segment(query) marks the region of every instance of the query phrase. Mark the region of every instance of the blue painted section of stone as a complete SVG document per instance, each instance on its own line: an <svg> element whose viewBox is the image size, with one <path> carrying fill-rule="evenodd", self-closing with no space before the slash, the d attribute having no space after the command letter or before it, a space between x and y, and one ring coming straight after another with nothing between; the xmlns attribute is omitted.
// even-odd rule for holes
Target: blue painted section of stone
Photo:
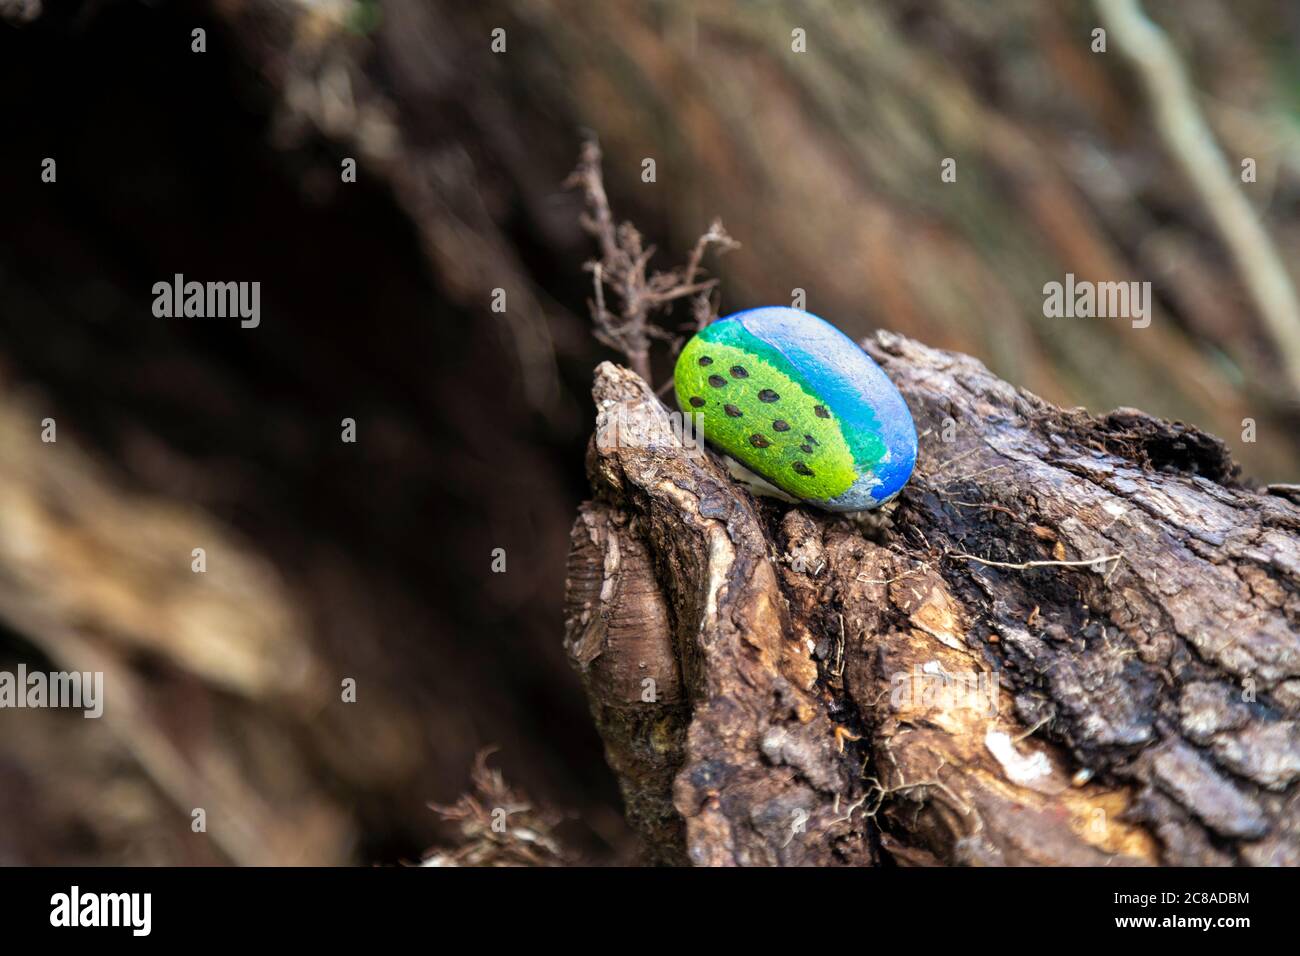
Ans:
<svg viewBox="0 0 1300 956"><path fill-rule="evenodd" d="M756 337L781 353L817 390L847 430L859 429L882 438L887 450L885 458L875 464L873 472L862 476L849 490L821 504L834 510L853 511L877 507L897 494L912 474L918 446L914 422L901 394L877 364L857 344L830 323L810 313L786 307L761 307L733 314L717 321L736 321Z"/></svg>

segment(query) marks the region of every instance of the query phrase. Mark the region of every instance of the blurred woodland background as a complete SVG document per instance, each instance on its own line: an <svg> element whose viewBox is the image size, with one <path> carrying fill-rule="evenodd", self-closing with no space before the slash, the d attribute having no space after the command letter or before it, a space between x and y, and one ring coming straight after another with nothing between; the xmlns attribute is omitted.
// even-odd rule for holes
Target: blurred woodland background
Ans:
<svg viewBox="0 0 1300 956"><path fill-rule="evenodd" d="M433 845L469 863L501 859L496 850L462 854L475 805L453 808L482 747L500 748L477 783L529 812L575 859L626 862L634 851L583 695L560 649L564 567L591 425L590 372L601 357L586 312L591 242L578 225L581 197L561 188L586 130L600 135L611 202L676 265L716 215L743 247L705 265L719 278L722 313L807 292L807 306L856 337L882 327L979 357L999 376L1065 406L1135 406L1221 435L1252 478L1280 483L1300 478L1300 407L1276 345L1207 213L1159 136L1141 83L1117 48L1091 52L1098 11L1083 0L796 2L217 0L205 3L0 0L0 663L106 671L109 695L102 721L63 711L0 711L0 863L414 863ZM1230 169L1254 157L1259 181L1243 188L1295 282L1300 253L1300 6L1288 0L1146 0L1145 9L1174 41ZM262 282L262 324L153 318L151 286L179 272L196 279ZM1156 316L1146 330L1117 319L1044 319L1043 283L1079 279L1152 281ZM358 443L340 443L341 418L357 419ZM191 548L207 548L208 573L191 573ZM939 182L943 158L957 159L958 183ZM339 181L343 158L358 160L358 183ZM358 681L356 704L338 699L344 677ZM40 442L43 418L57 420L58 443ZM43 158L57 159L57 183L40 182ZM207 810L207 834L190 832L194 807ZM491 573L492 549L506 549L508 572ZM489 311L494 288L507 290L506 314ZM807 30L807 53L791 52L794 27ZM1241 443L1243 418L1257 421L1257 442ZM193 29L206 30L206 53L191 52ZM491 52L493 29L506 30L506 53ZM666 353L656 357L656 386L670 374ZM645 157L656 159L656 182L640 179Z"/></svg>

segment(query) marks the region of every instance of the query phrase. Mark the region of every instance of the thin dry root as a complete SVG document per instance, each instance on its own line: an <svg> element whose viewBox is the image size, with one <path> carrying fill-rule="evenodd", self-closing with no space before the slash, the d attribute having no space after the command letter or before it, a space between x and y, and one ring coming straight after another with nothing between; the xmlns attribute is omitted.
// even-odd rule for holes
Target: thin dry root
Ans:
<svg viewBox="0 0 1300 956"><path fill-rule="evenodd" d="M582 188L587 209L581 219L582 226L597 239L600 257L584 265L593 274L593 297L588 304L593 318L593 335L603 344L622 353L635 373L650 383L650 348L652 340L668 341L675 352L680 347L681 338L650 321L655 314L669 312L674 301L693 296L692 313L696 328L701 328L717 315L717 302L710 298L718 279L700 279L702 257L711 245L721 254L740 246L726 231L719 219L696 241L685 266L647 273L647 268L656 248L644 246L641 235L630 222L616 224L603 183L600 146L594 137L583 142L577 167L565 182L566 188ZM619 307L612 312L606 303L606 288L616 299Z"/></svg>

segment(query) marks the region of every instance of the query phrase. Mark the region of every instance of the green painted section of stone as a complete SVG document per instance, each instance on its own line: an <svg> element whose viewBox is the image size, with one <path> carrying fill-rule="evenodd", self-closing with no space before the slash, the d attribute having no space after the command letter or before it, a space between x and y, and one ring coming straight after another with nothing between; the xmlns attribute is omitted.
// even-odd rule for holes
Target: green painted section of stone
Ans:
<svg viewBox="0 0 1300 956"><path fill-rule="evenodd" d="M855 450L873 465L883 454L883 444L869 436L854 449L843 433L832 409L826 408L827 417L819 417L814 409L824 404L814 390L781 354L730 322L707 327L685 346L674 371L677 401L684 413L699 415L704 438L786 492L804 499L829 499L845 492L865 470ZM780 397L766 402L760 396L770 393ZM784 422L789 427L779 431L776 422ZM703 402L702 407L691 404L692 398ZM701 366L701 358L712 360Z"/></svg>

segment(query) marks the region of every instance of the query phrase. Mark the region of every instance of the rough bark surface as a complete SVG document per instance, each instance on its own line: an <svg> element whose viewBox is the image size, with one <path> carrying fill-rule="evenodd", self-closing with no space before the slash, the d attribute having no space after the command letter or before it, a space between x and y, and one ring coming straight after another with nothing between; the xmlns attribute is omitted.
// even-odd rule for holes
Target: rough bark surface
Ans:
<svg viewBox="0 0 1300 956"><path fill-rule="evenodd" d="M916 474L886 512L852 519L754 497L731 479L717 457L682 440L676 420L636 375L606 362L596 373L597 428L587 464L595 495L578 516L570 559L565 645L583 677L607 751L650 860L702 864L1002 864L1149 865L1300 864L1300 592L1300 510L1286 488L1248 489L1220 440L1127 408L1100 417L1055 407L992 376L979 362L882 331L864 345L906 396L922 440Z"/></svg>

